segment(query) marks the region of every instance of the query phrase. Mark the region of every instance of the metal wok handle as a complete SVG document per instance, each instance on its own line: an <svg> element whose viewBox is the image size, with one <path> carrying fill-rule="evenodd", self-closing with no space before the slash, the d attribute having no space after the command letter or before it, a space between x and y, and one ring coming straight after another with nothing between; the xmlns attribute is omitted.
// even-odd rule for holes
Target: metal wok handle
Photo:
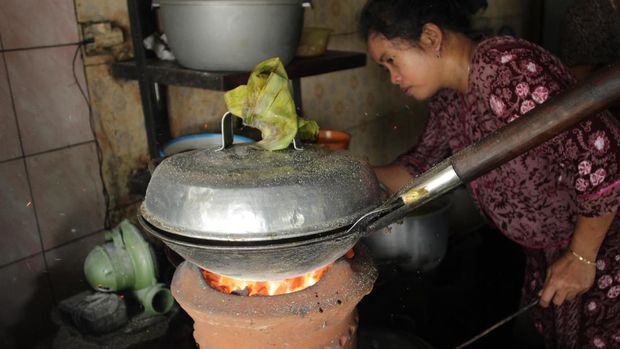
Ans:
<svg viewBox="0 0 620 349"><path fill-rule="evenodd" d="M216 151L221 151L229 147L234 144L233 120L233 113L228 112L223 115L221 122L221 136L222 134L221 143L221 147Z"/></svg>
<svg viewBox="0 0 620 349"><path fill-rule="evenodd" d="M384 206L389 208L383 211L383 216L365 220L366 232L375 231L401 219L414 209L443 194L490 171L567 130L584 119L604 109L616 101L620 100L620 64L599 71L583 82L563 92L512 123L505 126L478 142L462 150L411 181ZM399 206L396 210L393 206Z"/></svg>

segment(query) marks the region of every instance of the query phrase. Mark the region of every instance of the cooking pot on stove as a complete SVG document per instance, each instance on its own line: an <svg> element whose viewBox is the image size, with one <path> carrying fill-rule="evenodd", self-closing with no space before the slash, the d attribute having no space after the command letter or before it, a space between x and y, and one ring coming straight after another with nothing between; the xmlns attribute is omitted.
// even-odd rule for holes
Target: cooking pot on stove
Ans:
<svg viewBox="0 0 620 349"><path fill-rule="evenodd" d="M255 148L251 145L235 145L221 151L214 147L178 154L163 160L153 172L141 210L140 221L145 228L182 256L209 271L237 279L258 281L283 279L300 275L331 263L351 249L360 237L350 233L346 231L361 215L379 204L382 197L378 182L371 168L343 151L333 151L321 146L308 146L303 150L290 149L274 153Z"/></svg>

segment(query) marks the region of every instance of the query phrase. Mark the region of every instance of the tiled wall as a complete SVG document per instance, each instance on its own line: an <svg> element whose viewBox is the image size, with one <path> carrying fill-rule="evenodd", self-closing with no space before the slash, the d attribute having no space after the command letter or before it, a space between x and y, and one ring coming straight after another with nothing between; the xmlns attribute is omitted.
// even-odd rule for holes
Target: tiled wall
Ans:
<svg viewBox="0 0 620 349"><path fill-rule="evenodd" d="M79 38L74 0L41 1L37 0L3 0L0 4L0 157L0 286L0 348L30 348L37 340L54 331L50 321L50 310L56 302L87 288L82 272L82 261L92 247L104 241L100 233L103 228L105 206L94 137L90 127L88 107L75 82L72 62ZM84 66L78 55L75 71L78 81L85 89Z"/></svg>

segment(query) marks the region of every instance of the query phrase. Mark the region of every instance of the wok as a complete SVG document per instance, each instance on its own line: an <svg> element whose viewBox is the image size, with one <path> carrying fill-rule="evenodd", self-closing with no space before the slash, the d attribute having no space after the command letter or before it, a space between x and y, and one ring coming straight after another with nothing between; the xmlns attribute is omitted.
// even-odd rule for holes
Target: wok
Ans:
<svg viewBox="0 0 620 349"><path fill-rule="evenodd" d="M275 152L256 149L250 144L232 146L221 151L211 147L166 158L155 168L140 210L142 226L182 256L203 268L216 273L238 279L253 281L279 280L296 276L331 263L351 249L359 237L346 231L362 214L381 203L381 190L371 168L343 151L334 151L323 147L309 146L302 151L291 149Z"/></svg>
<svg viewBox="0 0 620 349"><path fill-rule="evenodd" d="M309 237L265 242L243 242L228 243L220 241L182 237L160 230L139 217L142 226L147 232L160 239L169 247L187 260L204 269L239 280L260 281L281 280L301 275L320 268L335 261L353 248L359 238L359 234L350 234L346 229L337 231L313 235Z"/></svg>
<svg viewBox="0 0 620 349"><path fill-rule="evenodd" d="M413 210L455 188L482 175L525 152L545 142L620 99L620 66L615 66L599 72L589 79L553 98L521 118L447 159L413 180L399 192L383 202L377 191L377 178L365 176L367 180L346 189L350 192L370 190L375 198L375 209L364 207L372 203L372 197L364 196L362 205L357 200L356 213L347 212L347 220L330 224L314 232L307 230L289 236L281 232L277 236L265 237L258 239L231 239L226 236L222 239L215 239L213 235L204 239L194 233L184 235L167 228L165 224L155 224L145 204L142 205L140 221L147 231L161 239L171 248L188 260L203 268L219 274L245 280L277 280L304 274L333 261L346 253L363 236L399 220ZM339 200L336 188L332 200ZM269 200L279 200L275 197Z"/></svg>

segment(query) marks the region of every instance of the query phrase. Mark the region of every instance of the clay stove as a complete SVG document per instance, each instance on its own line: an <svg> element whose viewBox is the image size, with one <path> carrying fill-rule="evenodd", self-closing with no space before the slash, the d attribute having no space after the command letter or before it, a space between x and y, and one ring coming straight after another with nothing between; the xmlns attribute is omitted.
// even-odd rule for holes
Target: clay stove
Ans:
<svg viewBox="0 0 620 349"><path fill-rule="evenodd" d="M372 259L364 248L357 248L352 258L341 258L335 262L315 285L293 293L271 296L246 296L223 293L211 287L205 278L201 269L189 262L182 263L175 272L171 287L174 296L180 305L194 320L194 337L201 349L240 348L264 349L269 348L318 349L355 349L357 345L356 335L358 322L356 307L360 300L371 291L378 274Z"/></svg>

